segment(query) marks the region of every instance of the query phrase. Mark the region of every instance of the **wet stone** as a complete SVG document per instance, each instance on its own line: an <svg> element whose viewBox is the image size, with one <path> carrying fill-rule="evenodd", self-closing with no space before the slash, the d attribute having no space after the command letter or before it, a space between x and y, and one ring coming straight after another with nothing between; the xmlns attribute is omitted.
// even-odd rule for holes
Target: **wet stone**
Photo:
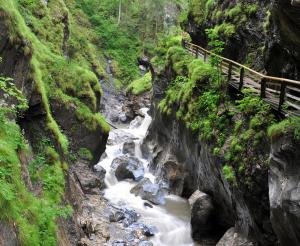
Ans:
<svg viewBox="0 0 300 246"><path fill-rule="evenodd" d="M118 157L114 159L111 165L112 168L115 169L115 175L116 177L119 181L127 179L132 179L136 181L138 181L142 179L144 175L144 168L143 164L138 158L134 157L130 157L126 155L123 156L119 157Z"/></svg>
<svg viewBox="0 0 300 246"><path fill-rule="evenodd" d="M128 141L123 144L123 151L122 149L123 154L128 154L132 156L136 155L135 154L135 143L132 139L131 141Z"/></svg>
<svg viewBox="0 0 300 246"><path fill-rule="evenodd" d="M125 219L125 214L123 212L119 211L111 211L109 217L109 221L112 222L118 222L124 219Z"/></svg>
<svg viewBox="0 0 300 246"><path fill-rule="evenodd" d="M149 241L143 241L139 242L138 246L153 246L153 243Z"/></svg>
<svg viewBox="0 0 300 246"><path fill-rule="evenodd" d="M112 246L127 246L127 243L124 241L116 241L112 243Z"/></svg>
<svg viewBox="0 0 300 246"><path fill-rule="evenodd" d="M136 195L136 196L140 196L143 200L146 200L156 205L165 204L165 193L158 184L154 184L147 178L143 178L138 184L132 188L130 192Z"/></svg>
<svg viewBox="0 0 300 246"><path fill-rule="evenodd" d="M149 226L142 223L134 223L128 227L131 229L133 234L136 238L141 238L143 236L149 237L153 236L158 232L157 228L153 226Z"/></svg>

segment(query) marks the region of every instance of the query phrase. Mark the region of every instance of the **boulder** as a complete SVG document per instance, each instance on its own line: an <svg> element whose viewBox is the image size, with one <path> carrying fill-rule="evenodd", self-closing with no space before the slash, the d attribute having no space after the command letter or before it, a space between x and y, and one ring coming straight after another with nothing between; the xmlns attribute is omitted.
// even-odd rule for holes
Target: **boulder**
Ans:
<svg viewBox="0 0 300 246"><path fill-rule="evenodd" d="M162 166L161 171L160 178L163 182L163 183L167 184L169 189L171 193L178 195L182 195L185 177L184 172L180 166L177 161L171 160L167 160Z"/></svg>
<svg viewBox="0 0 300 246"><path fill-rule="evenodd" d="M134 157L130 157L126 155L123 156L119 157L118 157L114 159L111 165L111 166L115 171L115 175L116 177L119 181L127 179L132 179L136 181L138 181L142 179L144 175L144 168L143 164L138 158Z"/></svg>
<svg viewBox="0 0 300 246"><path fill-rule="evenodd" d="M125 219L125 214L123 212L116 210L118 211L111 211L109 215L109 221L112 222L118 222L124 219Z"/></svg>
<svg viewBox="0 0 300 246"><path fill-rule="evenodd" d="M109 137L107 143L109 145L114 145L123 143L127 141L134 140L135 138L135 136L131 134L120 129L115 129L115 130L110 132Z"/></svg>
<svg viewBox="0 0 300 246"><path fill-rule="evenodd" d="M112 246L127 246L128 244L124 241L116 241L112 243Z"/></svg>
<svg viewBox="0 0 300 246"><path fill-rule="evenodd" d="M85 194L99 194L101 189L105 188L104 177L105 179L105 173L106 173L105 169L101 167L97 168L97 171L93 172L92 171L89 167L89 163L86 163L82 161L81 162L77 162L72 168L74 174L76 178L79 183L82 190Z"/></svg>
<svg viewBox="0 0 300 246"><path fill-rule="evenodd" d="M239 233L235 231L235 227L234 229L233 227L228 230L217 244L216 246L253 246L255 245L251 242L249 240Z"/></svg>
<svg viewBox="0 0 300 246"><path fill-rule="evenodd" d="M269 194L271 217L271 222L274 230L282 246L283 245L300 245L300 150L300 140L295 140L293 134L285 134L285 135L272 139L270 160L269 183Z"/></svg>
<svg viewBox="0 0 300 246"><path fill-rule="evenodd" d="M196 190L188 200L191 208L191 218L192 234L193 238L198 238L202 236L206 236L209 232L211 230L212 226L210 219L213 211L214 209L213 203L211 198L209 195L198 190Z"/></svg>
<svg viewBox="0 0 300 246"><path fill-rule="evenodd" d="M130 192L136 195L136 196L140 196L143 200L146 200L152 203L157 205L164 204L165 202L165 197L164 199L165 193L158 184L154 184L147 178L143 178L138 184L132 188Z"/></svg>
<svg viewBox="0 0 300 246"><path fill-rule="evenodd" d="M152 226L145 225L144 223L133 223L127 228L131 230L132 230L132 234L133 234L135 238L141 238L143 236L150 237L155 235L158 231L156 227Z"/></svg>
<svg viewBox="0 0 300 246"><path fill-rule="evenodd" d="M132 156L136 155L135 154L135 142L132 140L128 141L123 144L123 151L122 149L123 154L128 154Z"/></svg>
<svg viewBox="0 0 300 246"><path fill-rule="evenodd" d="M149 241L143 241L139 242L138 246L153 246L153 243Z"/></svg>

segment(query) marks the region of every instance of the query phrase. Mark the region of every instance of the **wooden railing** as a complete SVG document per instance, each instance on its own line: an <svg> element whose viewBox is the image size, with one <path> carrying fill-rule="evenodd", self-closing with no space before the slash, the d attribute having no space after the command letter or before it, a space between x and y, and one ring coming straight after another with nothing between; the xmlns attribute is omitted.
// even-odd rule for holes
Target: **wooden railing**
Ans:
<svg viewBox="0 0 300 246"><path fill-rule="evenodd" d="M244 88L251 88L259 94L262 99L268 103L275 109L287 116L294 115L300 115L300 81L290 80L290 79L274 77L265 75L237 62L213 53L201 47L183 40L182 44L184 48L197 57L202 59L206 62L212 56L220 58L220 67L224 76L227 78L229 85L240 91Z"/></svg>

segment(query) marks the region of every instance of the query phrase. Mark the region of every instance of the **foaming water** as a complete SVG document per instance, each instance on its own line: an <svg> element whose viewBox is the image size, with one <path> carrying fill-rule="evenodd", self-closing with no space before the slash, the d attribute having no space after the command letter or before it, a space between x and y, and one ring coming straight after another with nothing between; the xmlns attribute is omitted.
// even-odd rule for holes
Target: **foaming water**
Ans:
<svg viewBox="0 0 300 246"><path fill-rule="evenodd" d="M194 243L191 237L190 216L190 209L186 200L180 197L173 195L166 196L166 203L163 205L154 206L151 208L144 205L146 201L130 193L131 188L133 188L137 183L129 180L118 182L110 166L115 157L122 156L123 143L129 140L134 140L135 144L135 156L143 162L145 170L145 176L154 182L155 178L149 171L147 160L143 159L140 146L146 134L152 119L147 113L148 109L145 108L140 111L145 116L140 123L138 119L137 119L132 122L128 128L114 130L110 132L108 143L106 147L106 157L101 160L96 166L101 165L107 172L105 179L107 187L105 191L105 196L113 205L120 206L125 206L126 208L133 209L141 215L140 221L148 225L153 225L158 229L158 233L149 240L156 246L193 246Z"/></svg>

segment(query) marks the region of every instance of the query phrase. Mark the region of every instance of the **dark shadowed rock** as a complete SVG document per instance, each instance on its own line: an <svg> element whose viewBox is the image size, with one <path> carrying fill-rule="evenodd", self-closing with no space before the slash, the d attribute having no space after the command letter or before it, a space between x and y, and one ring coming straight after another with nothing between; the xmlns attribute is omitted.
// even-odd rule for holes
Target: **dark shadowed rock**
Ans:
<svg viewBox="0 0 300 246"><path fill-rule="evenodd" d="M89 164L82 161L81 162L77 162L72 168L74 174L79 183L82 190L85 194L99 194L101 189L105 187L104 180L105 175L106 171L102 168L98 169L100 170L92 173L90 167L89 169Z"/></svg>
<svg viewBox="0 0 300 246"><path fill-rule="evenodd" d="M135 143L132 139L131 141L128 141L123 144L123 154L128 154L132 156L136 155L135 154Z"/></svg>
<svg viewBox="0 0 300 246"><path fill-rule="evenodd" d="M112 243L112 246L127 246L128 244L124 241L116 241Z"/></svg>
<svg viewBox="0 0 300 246"><path fill-rule="evenodd" d="M184 171L180 166L177 161L173 160L168 160L162 165L160 177L163 182L168 185L169 190L174 194L178 195L182 195L184 183L185 175Z"/></svg>
<svg viewBox="0 0 300 246"><path fill-rule="evenodd" d="M124 219L125 219L125 214L123 212L119 211L111 211L109 217L109 221L112 222L118 222Z"/></svg>
<svg viewBox="0 0 300 246"><path fill-rule="evenodd" d="M278 238L282 245L300 245L300 151L300 140L294 140L292 135L286 134L286 135L272 140L269 179L269 194L271 214L271 220L273 228Z"/></svg>
<svg viewBox="0 0 300 246"><path fill-rule="evenodd" d="M148 178L144 178L134 187L129 191L137 196L140 196L143 200L147 200L157 205L166 203L165 202L165 200L164 196L165 196L164 192L158 184L153 184Z"/></svg>
<svg viewBox="0 0 300 246"><path fill-rule="evenodd" d="M196 190L188 200L191 207L191 219L192 233L194 238L198 238L203 235L204 236L210 231L212 226L210 222L210 218L214 208L212 200L210 196L198 190Z"/></svg>
<svg viewBox="0 0 300 246"><path fill-rule="evenodd" d="M114 159L111 165L112 168L115 169L115 175L118 180L132 179L138 181L142 179L144 175L144 170L143 163L138 159L134 157L130 157L126 155L120 157L118 157Z"/></svg>
<svg viewBox="0 0 300 246"><path fill-rule="evenodd" d="M217 244L216 246L253 246L255 245L242 235L240 233L236 232L234 228L230 228L224 235L221 239Z"/></svg>

